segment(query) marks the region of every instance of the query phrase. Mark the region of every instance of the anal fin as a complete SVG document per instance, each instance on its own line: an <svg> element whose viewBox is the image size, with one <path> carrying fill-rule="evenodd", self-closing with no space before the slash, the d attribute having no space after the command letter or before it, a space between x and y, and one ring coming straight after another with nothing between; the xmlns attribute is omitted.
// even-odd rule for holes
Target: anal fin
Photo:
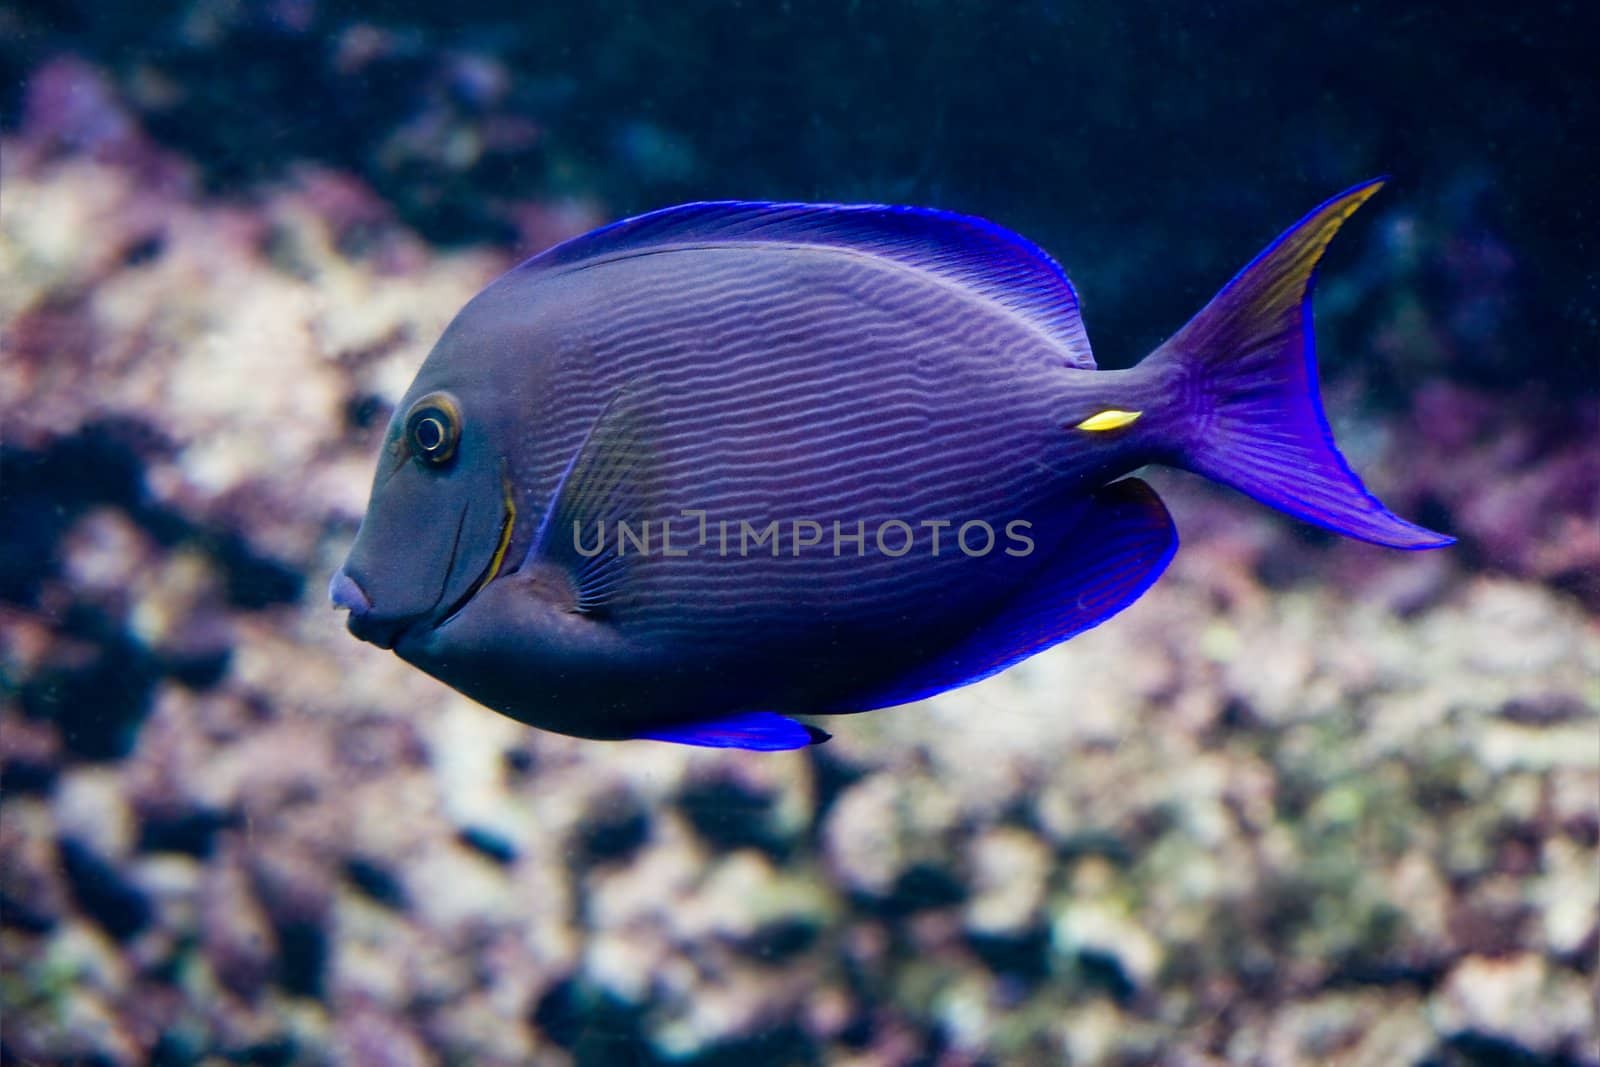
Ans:
<svg viewBox="0 0 1600 1067"><path fill-rule="evenodd" d="M1177 548L1177 534L1165 506L1152 488L1137 478L1126 478L1094 491L1073 530L1040 564L1035 579L978 627L936 655L875 690L854 695L829 711L842 713L903 704L984 679L1105 621L1137 600L1162 573Z"/></svg>

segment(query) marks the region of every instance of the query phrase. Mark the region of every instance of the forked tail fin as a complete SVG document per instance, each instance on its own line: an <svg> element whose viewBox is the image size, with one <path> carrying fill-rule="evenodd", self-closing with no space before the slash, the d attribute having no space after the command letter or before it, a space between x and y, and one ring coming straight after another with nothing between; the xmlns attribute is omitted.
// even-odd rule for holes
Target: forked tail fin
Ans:
<svg viewBox="0 0 1600 1067"><path fill-rule="evenodd" d="M1382 545L1407 549L1442 547L1454 539L1399 519L1368 492L1339 453L1321 407L1315 361L1311 295L1317 262L1342 223L1382 185L1379 179L1358 186L1322 204L1264 250L1148 360L1183 377L1178 393L1189 410L1175 422L1182 426L1171 461L1237 489L1272 507L1339 533Z"/></svg>

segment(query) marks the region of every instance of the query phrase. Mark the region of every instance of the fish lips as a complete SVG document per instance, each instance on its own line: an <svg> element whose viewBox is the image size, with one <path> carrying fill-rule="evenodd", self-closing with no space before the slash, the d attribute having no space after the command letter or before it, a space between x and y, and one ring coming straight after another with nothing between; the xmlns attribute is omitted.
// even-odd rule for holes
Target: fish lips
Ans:
<svg viewBox="0 0 1600 1067"><path fill-rule="evenodd" d="M347 611L346 628L356 638L386 650L394 648L405 634L427 616L413 614L400 616L388 615L374 610L371 600L359 580L342 568L332 576L329 585L329 597L334 606Z"/></svg>
<svg viewBox="0 0 1600 1067"><path fill-rule="evenodd" d="M437 593L424 610L401 613L383 612L381 603L370 594L362 573L350 560L330 579L329 594L334 607L348 610L347 629L354 637L382 648L403 652L406 647L417 645L419 637L447 623L465 608L497 571L509 532L510 515L502 516L497 539L493 528L479 530L472 528L472 507L462 508L450 544L449 555Z"/></svg>
<svg viewBox="0 0 1600 1067"><path fill-rule="evenodd" d="M404 620L384 619L373 612L371 599L360 582L342 567L331 576L328 589L330 601L335 608L347 611L346 625L349 632L359 639L386 648L393 645L392 632L404 624Z"/></svg>

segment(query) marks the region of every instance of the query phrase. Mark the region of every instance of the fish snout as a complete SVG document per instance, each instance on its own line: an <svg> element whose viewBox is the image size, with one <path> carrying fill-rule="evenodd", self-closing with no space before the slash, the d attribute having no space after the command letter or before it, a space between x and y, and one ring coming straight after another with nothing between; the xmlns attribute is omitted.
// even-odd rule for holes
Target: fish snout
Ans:
<svg viewBox="0 0 1600 1067"><path fill-rule="evenodd" d="M329 585L329 597L334 607L348 611L347 630L359 639L386 649L392 648L400 633L411 620L399 617L386 617L374 610L370 598L357 580L342 569L332 576Z"/></svg>
<svg viewBox="0 0 1600 1067"><path fill-rule="evenodd" d="M348 610L352 616L365 615L371 611L371 603L362 587L342 569L334 573L329 584L329 597L334 607Z"/></svg>

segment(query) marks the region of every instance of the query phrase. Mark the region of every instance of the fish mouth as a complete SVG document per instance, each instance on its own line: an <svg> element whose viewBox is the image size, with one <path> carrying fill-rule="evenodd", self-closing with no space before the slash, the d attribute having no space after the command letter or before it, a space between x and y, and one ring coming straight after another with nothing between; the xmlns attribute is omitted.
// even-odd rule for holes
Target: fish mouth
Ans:
<svg viewBox="0 0 1600 1067"><path fill-rule="evenodd" d="M413 635L429 627L434 612L433 608L407 615L391 615L373 611L373 604L358 577L341 567L330 581L329 594L334 606L349 611L345 629L357 639L385 650L394 650ZM469 509L464 507L458 517L439 591L434 600L434 608L445 595L456 566ZM469 594L477 591L482 579L474 582Z"/></svg>
<svg viewBox="0 0 1600 1067"><path fill-rule="evenodd" d="M502 518L495 548L487 564L461 595L430 621L425 617L417 619L396 631L391 647L396 648L418 634L424 627L430 632L435 632L452 622L490 581L498 577L504 562L514 529L517 512L509 482L503 474L504 489ZM463 510L452 545L449 563L445 570L447 588L450 575L454 570L468 511Z"/></svg>

